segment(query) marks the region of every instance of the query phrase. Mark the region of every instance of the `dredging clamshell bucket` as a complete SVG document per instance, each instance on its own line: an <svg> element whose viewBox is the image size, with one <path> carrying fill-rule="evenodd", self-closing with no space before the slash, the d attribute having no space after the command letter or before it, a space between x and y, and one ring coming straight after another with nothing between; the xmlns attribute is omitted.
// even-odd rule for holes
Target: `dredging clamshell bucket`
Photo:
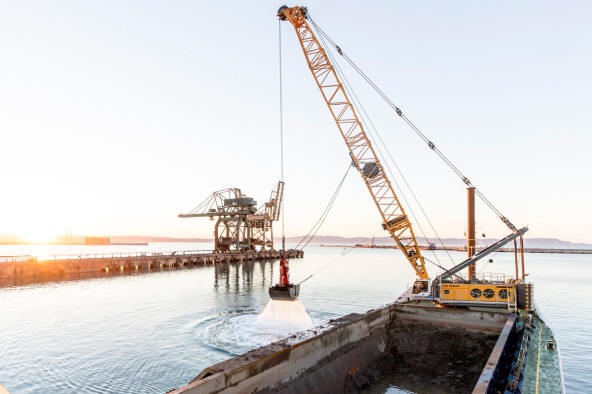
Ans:
<svg viewBox="0 0 592 394"><path fill-rule="evenodd" d="M300 287L300 285L289 284L285 286L276 285L269 288L269 295L272 300L280 300L293 301L298 298Z"/></svg>

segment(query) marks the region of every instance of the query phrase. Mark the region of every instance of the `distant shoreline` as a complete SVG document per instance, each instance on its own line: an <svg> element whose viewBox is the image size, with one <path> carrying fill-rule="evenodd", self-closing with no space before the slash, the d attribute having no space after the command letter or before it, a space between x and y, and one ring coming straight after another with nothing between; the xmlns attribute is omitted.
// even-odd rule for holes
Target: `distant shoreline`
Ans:
<svg viewBox="0 0 592 394"><path fill-rule="evenodd" d="M214 242L214 240L202 239L198 238L194 239L178 238L145 237L111 237L110 242L105 244L97 243L86 243L84 238L80 239L78 238L67 240L59 240L48 242L33 242L21 240L0 240L0 245L64 245L87 246L95 246L100 245L104 246L115 245L147 245L150 243L186 243L209 242Z"/></svg>
<svg viewBox="0 0 592 394"><path fill-rule="evenodd" d="M46 242L42 243L30 242L0 242L0 245L7 246L37 245L53 245L76 246L119 246L123 245L140 246L145 246L150 244L147 242L114 242L107 244L86 244L83 242Z"/></svg>
<svg viewBox="0 0 592 394"><path fill-rule="evenodd" d="M558 248L524 248L524 253L544 253L567 254L592 254L592 249L580 249ZM318 246L325 247L357 248L362 249L397 249L397 247L393 245L355 245L321 244ZM420 246L419 250L444 250L466 252L466 248L462 246L449 246L430 248L426 246ZM514 248L500 248L497 252L514 252ZM478 253L481 249L482 248L477 248Z"/></svg>
<svg viewBox="0 0 592 394"><path fill-rule="evenodd" d="M394 241L389 237L351 237L329 236L315 236L311 244L329 246L353 247L357 245L364 247L373 246L383 248L394 248ZM580 249L584 254L588 250L592 250L592 244L580 243L574 243L554 238L525 238L524 246L527 251L538 252L542 250L561 254L563 250L575 251L569 253L577 253ZM110 245L117 245L144 246L150 243L214 243L214 239L150 236L132 235L132 236L88 237L89 238L101 238L110 239ZM0 245L89 245L85 241L85 237L76 235L68 237L61 237L49 242L32 242L20 237L13 236L6 234L0 234ZM461 250L466 244L466 240L459 238L426 239L421 237L416 240L419 245L424 245L433 244L438 245L436 249L443 248L447 250ZM492 244L498 240L494 238L484 238L478 240L478 246ZM290 236L285 238L287 243L298 244L304 237L296 236ZM280 245L282 240L278 237L274 238L275 245Z"/></svg>

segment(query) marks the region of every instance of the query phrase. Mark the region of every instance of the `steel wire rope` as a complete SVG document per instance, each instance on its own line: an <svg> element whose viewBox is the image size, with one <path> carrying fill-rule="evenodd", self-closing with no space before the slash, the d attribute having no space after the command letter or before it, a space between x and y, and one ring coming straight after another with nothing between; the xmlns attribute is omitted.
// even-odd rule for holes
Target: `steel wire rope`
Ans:
<svg viewBox="0 0 592 394"><path fill-rule="evenodd" d="M438 259L438 262L435 262L424 256L424 259L430 263L438 268L440 268L444 272L448 270L448 269L441 265ZM460 275L456 274L453 274L453 276L458 277L456 278L462 279ZM435 252L433 250L434 254L435 256ZM441 275L436 275L439 276Z"/></svg>
<svg viewBox="0 0 592 394"><path fill-rule="evenodd" d="M352 246L344 252L333 260L310 275L304 279L297 283L298 286L311 278L315 275L327 268L342 258L349 253L354 249L355 249L355 246ZM363 243L369 239L371 237L367 237L361 241ZM377 232L375 234L379 232L377 230Z"/></svg>
<svg viewBox="0 0 592 394"><path fill-rule="evenodd" d="M284 183L284 160L283 127L283 111L282 66L282 46L281 25L281 21L278 21L279 47L279 90L280 96L279 100L280 106L280 143L281 147L280 151L281 165L281 179ZM347 170L331 199L325 210L311 231L316 228L313 235L308 240L302 248L303 250L314 237L324 222L335 201L338 194L348 174L351 167L349 164ZM285 254L285 197L282 205L282 250ZM332 264L344 255L350 252L348 251L330 263L298 283L298 286ZM296 246L296 250L300 245L302 241ZM309 233L303 240L311 234Z"/></svg>
<svg viewBox="0 0 592 394"><path fill-rule="evenodd" d="M283 126L283 93L282 70L282 44L281 25L281 21L278 20L278 36L279 46L278 50L279 54L279 97L280 139L280 173L282 183L284 183L284 149ZM282 257L285 257L285 196L282 196L283 200L281 206L281 224L282 246Z"/></svg>
<svg viewBox="0 0 592 394"><path fill-rule="evenodd" d="M488 261L487 259L487 263L493 263L494 259L497 258L500 252L500 250L496 250L490 255ZM481 269L476 273L482 273L482 272L487 266L487 264L486 264L481 267ZM486 246L487 248L487 245Z"/></svg>
<svg viewBox="0 0 592 394"><path fill-rule="evenodd" d="M516 227L489 201L451 161L437 148L433 142L429 140L413 122L403 113L401 109L392 102L386 95L342 50L323 30L319 28L309 15L308 18L321 35L325 36L330 43L362 77L387 103L411 128L428 146L432 150L455 172L467 186L474 188L476 194L502 221L507 226L513 231L517 231Z"/></svg>
<svg viewBox="0 0 592 394"><path fill-rule="evenodd" d="M310 237L302 247L303 250L314 237L323 224L328 215L345 180L352 166L348 164L347 170L340 182L337 188L334 192L328 204L316 223L311 229L307 235L301 240L295 248L298 249L303 242L310 236Z"/></svg>
<svg viewBox="0 0 592 394"><path fill-rule="evenodd" d="M338 261L357 247L353 246L348 248L347 247L346 252L344 252L333 260L310 275L296 284L299 285L303 283L319 273ZM430 260L430 259L425 258L428 262L434 265L443 270L447 270L443 266ZM378 233L383 230L379 229L372 235L372 239ZM362 239L361 243L364 243L371 238L367 237ZM457 276L459 275L454 275Z"/></svg>
<svg viewBox="0 0 592 394"><path fill-rule="evenodd" d="M376 137L381 143L400 176L429 225L443 248L444 244L442 240L430 219L406 178L391 153L361 102L335 58L329 50L329 54L335 66L337 71L345 83L344 87L355 101L351 104L359 108L358 112L365 127L380 156L385 159L388 157L384 155L380 147L380 144L376 143ZM383 160L387 169L406 205L426 242L429 242L427 235L412 206L409 202L405 193L394 175L394 173L391 169L387 160ZM442 269L440 261L436 253L432 251L433 255L439 264L429 261ZM454 260L446 248L445 250L450 260L454 265Z"/></svg>
<svg viewBox="0 0 592 394"><path fill-rule="evenodd" d="M326 51L333 64L336 71L344 82L343 87L353 99L352 105L357 108L360 118L366 129L378 152L384 158L388 157L383 154L381 149L374 136L375 133L378 139L386 151L389 157L423 215L429 224L436 237L444 248L449 259L454 265L454 260L448 251L430 219L400 168L397 164L381 136L358 97L336 59L330 50ZM384 160L385 165L408 208L426 242L429 242L426 233L417 217L402 188L399 184L390 167L387 160ZM309 16L310 21L320 34L319 35L324 47L328 48L323 39L331 40L318 26ZM441 268L442 267L438 257L434 251L431 251L439 264L429 261Z"/></svg>

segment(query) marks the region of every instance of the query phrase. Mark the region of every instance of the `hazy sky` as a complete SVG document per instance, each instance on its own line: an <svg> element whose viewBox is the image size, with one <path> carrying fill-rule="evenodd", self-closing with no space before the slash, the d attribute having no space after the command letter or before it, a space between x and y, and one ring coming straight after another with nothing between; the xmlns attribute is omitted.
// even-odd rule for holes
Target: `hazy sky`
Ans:
<svg viewBox="0 0 592 394"><path fill-rule="evenodd" d="M214 191L236 186L262 204L280 177L279 88L279 32L276 11L283 2L141 1L0 1L0 160L2 191L0 210L0 232L36 237L64 234L69 227L74 234L115 235L212 236L213 224L207 220L177 218L177 214L191 210ZM590 181L592 132L592 3L585 1L508 1L486 2L462 1L311 1L306 4L313 18L331 37L516 226L530 225L529 237L551 237L592 244L591 188ZM312 78L291 25L282 23L286 204L286 235L306 234L322 212L351 160ZM441 237L462 237L465 230L465 186L426 146L363 85L355 88L391 152ZM320 234L382 236L379 216L360 177L353 170ZM497 217L478 204L478 231L493 237L509 233ZM359 79L344 67L353 84Z"/></svg>

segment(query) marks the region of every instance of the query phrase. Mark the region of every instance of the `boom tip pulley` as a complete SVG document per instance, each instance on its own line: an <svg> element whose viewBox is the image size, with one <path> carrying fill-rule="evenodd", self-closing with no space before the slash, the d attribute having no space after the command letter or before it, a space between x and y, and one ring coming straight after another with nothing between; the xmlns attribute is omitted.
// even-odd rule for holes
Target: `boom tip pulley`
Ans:
<svg viewBox="0 0 592 394"><path fill-rule="evenodd" d="M282 5L278 10L277 15L281 21L284 21L288 19L287 13L289 12L292 15L297 18L298 17L302 16L304 19L308 19L308 12L307 7L301 6L289 7L286 5Z"/></svg>
<svg viewBox="0 0 592 394"><path fill-rule="evenodd" d="M287 5L284 5L280 7L277 12L277 16L278 16L280 20L285 21L286 19L286 15L285 17L284 10L285 10L289 8Z"/></svg>

